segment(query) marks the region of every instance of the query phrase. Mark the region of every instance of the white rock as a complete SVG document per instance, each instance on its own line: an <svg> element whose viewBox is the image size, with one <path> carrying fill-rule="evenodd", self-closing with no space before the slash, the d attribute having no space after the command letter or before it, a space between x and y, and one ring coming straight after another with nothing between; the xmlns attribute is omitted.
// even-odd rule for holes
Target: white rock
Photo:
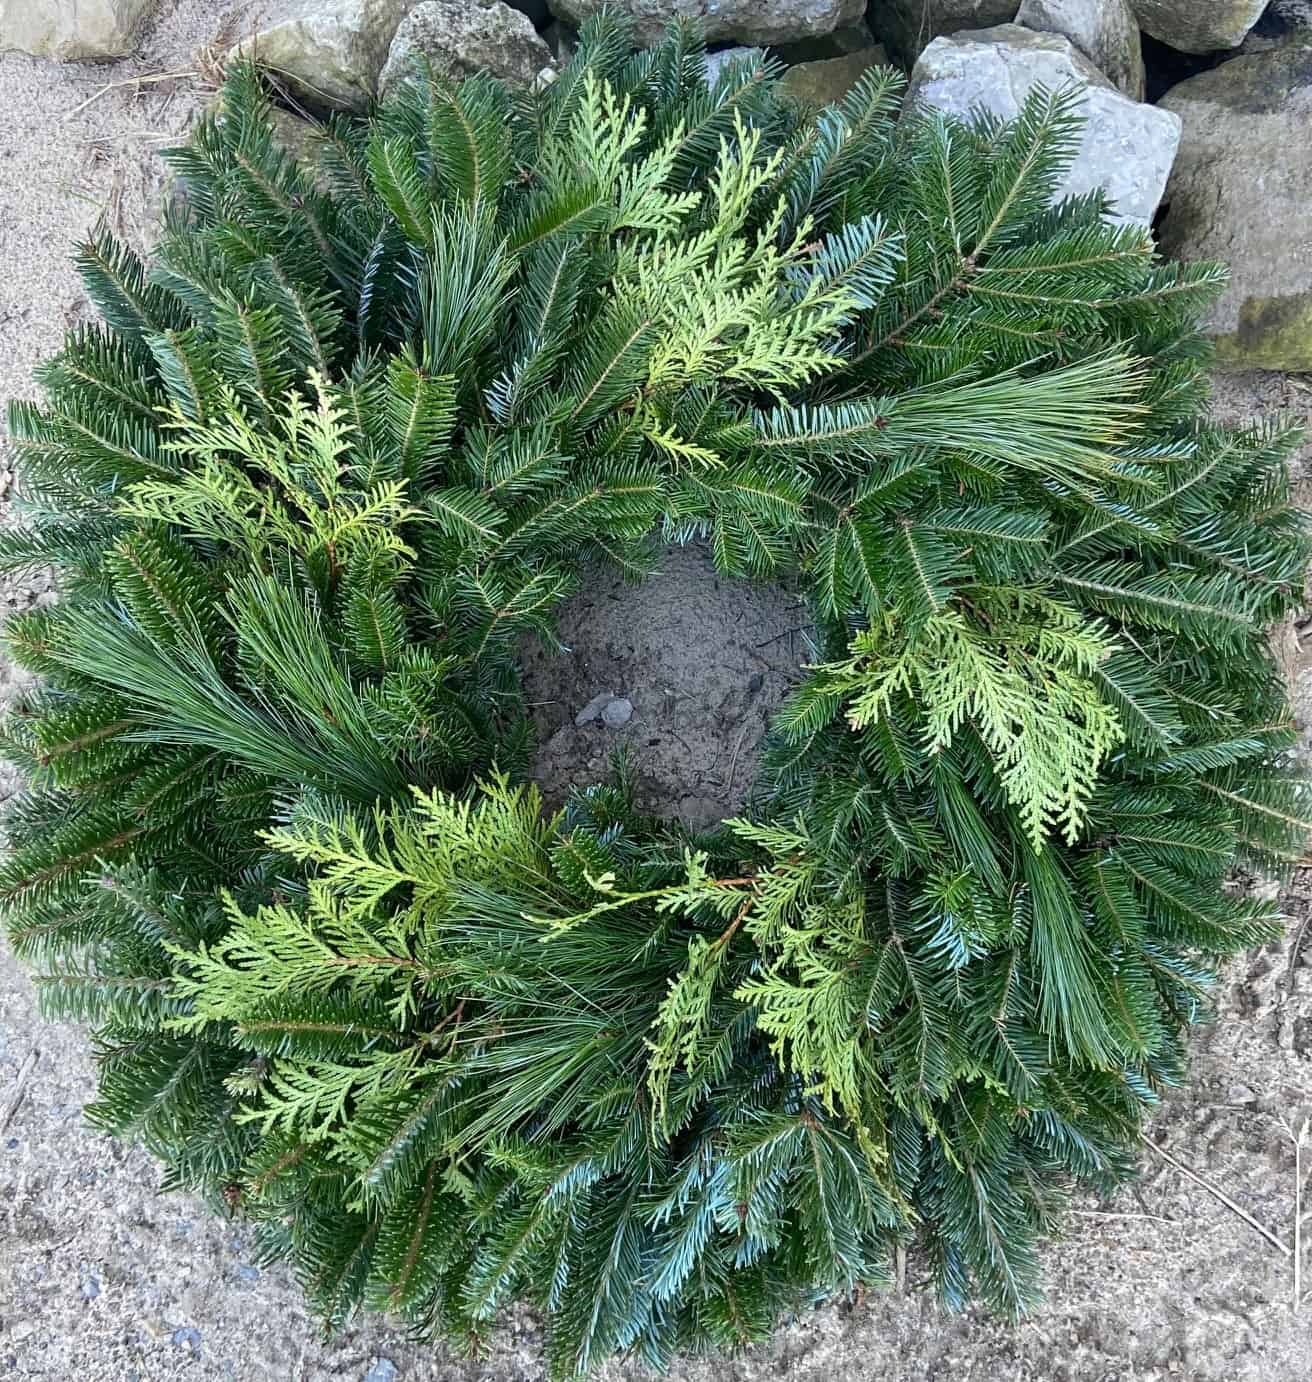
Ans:
<svg viewBox="0 0 1312 1382"><path fill-rule="evenodd" d="M1022 0L1015 22L1036 31L1056 33L1064 36L1108 78L1114 86L1135 101L1143 101L1145 92L1145 73L1139 27L1128 0Z"/></svg>
<svg viewBox="0 0 1312 1382"><path fill-rule="evenodd" d="M921 56L912 74L909 101L964 117L981 107L1007 120L1015 116L1029 91L1038 85L1054 92L1073 85L1082 89L1081 109L1086 123L1078 153L1058 192L1060 196L1085 193L1103 186L1113 202L1113 221L1149 225L1161 198L1179 142L1181 121L1173 113L1127 99L1062 36L1035 33L1014 24L935 39Z"/></svg>
<svg viewBox="0 0 1312 1382"><path fill-rule="evenodd" d="M672 17L695 20L708 44L734 40L746 44L782 44L827 33L856 21L865 12L866 0L617 0L609 0L609 9L631 17L640 43L648 46L658 41ZM578 26L607 6L608 0L548 0L554 15Z"/></svg>
<svg viewBox="0 0 1312 1382"><path fill-rule="evenodd" d="M553 69L553 55L526 15L499 0L425 0L407 14L397 29L378 83L380 95L414 70L417 57L426 57L438 75L457 78L483 71L508 81L531 84Z"/></svg>
<svg viewBox="0 0 1312 1382"><path fill-rule="evenodd" d="M235 45L229 56L252 56L280 76L311 106L362 109L372 99L394 36L411 0L275 0L260 11L258 30Z"/></svg>
<svg viewBox="0 0 1312 1382"><path fill-rule="evenodd" d="M603 711L614 699L613 691L605 690L594 696L575 716L575 724L580 726L594 721L600 717Z"/></svg>
<svg viewBox="0 0 1312 1382"><path fill-rule="evenodd" d="M608 704L602 712L601 719L608 728L615 729L624 726L631 719L633 712L633 704L628 698L614 699Z"/></svg>
<svg viewBox="0 0 1312 1382"><path fill-rule="evenodd" d="M131 53L147 16L155 9L156 0L0 0L0 50L20 50L34 55L64 61L115 58Z"/></svg>
<svg viewBox="0 0 1312 1382"><path fill-rule="evenodd" d="M1153 37L1180 51L1201 54L1238 46L1261 16L1269 0L1132 0L1132 5L1141 28Z"/></svg>

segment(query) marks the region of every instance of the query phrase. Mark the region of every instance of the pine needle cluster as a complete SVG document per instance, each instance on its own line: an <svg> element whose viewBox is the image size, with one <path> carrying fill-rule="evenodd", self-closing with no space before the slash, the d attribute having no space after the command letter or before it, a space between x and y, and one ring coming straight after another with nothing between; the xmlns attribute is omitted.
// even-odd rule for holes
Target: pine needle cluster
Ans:
<svg viewBox="0 0 1312 1382"><path fill-rule="evenodd" d="M100 233L79 254L102 324L76 330L42 372L46 402L13 406L27 521L0 537L5 568L58 567L63 600L9 622L8 652L40 682L6 727L5 752L27 772L0 881L10 944L34 965L47 1012L95 1024L101 1127L143 1139L181 1185L254 1222L332 1325L366 1305L475 1344L516 1298L544 1312L554 1373L579 1375L618 1351L661 1365L681 1351L742 1346L806 1303L888 1281L894 1252L915 1243L945 1299L1025 1309L1039 1289L1037 1246L1076 1180L1108 1189L1132 1171L1141 1124L1175 1081L1223 958L1278 933L1278 910L1236 886L1243 872L1277 873L1302 855L1308 809L1267 629L1298 604L1310 546L1285 473L1291 432L1210 424L1198 316L1225 280L1219 266L1160 262L1144 229L1109 225L1100 195L1052 202L1080 132L1070 99L1038 92L1012 124L900 114L901 78L879 70L818 114L785 99L770 60L732 61L707 83L702 45L683 27L646 53L603 17L555 84L537 95L418 74L370 117L327 124L316 168L301 167L276 143L258 73L236 70L217 114L170 156L180 192L150 263ZM810 599L821 654L774 721L756 811L701 835L636 813L623 770L551 815L523 780L533 744L516 654L597 562L643 577L667 543L706 539L725 577L798 580Z"/></svg>

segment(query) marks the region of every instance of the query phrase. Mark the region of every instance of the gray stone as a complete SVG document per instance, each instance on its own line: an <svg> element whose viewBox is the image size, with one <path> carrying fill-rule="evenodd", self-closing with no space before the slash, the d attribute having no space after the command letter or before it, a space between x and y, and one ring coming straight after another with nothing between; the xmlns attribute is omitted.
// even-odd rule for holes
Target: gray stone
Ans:
<svg viewBox="0 0 1312 1382"><path fill-rule="evenodd" d="M659 40L670 20L677 17L696 21L708 43L736 41L748 44L777 45L825 34L858 21L865 11L865 0L708 0L626 0L610 1L609 7L632 18L639 42L647 46ZM577 27L607 6L608 0L548 0L553 13Z"/></svg>
<svg viewBox="0 0 1312 1382"><path fill-rule="evenodd" d="M988 27L1011 22L1015 17L1020 0L875 0L870 9L869 21L876 37L899 62L909 68L928 44L937 37L962 30Z"/></svg>
<svg viewBox="0 0 1312 1382"><path fill-rule="evenodd" d="M633 713L633 705L630 699L622 698L611 701L602 712L601 718L606 727L613 729L620 728L629 722Z"/></svg>
<svg viewBox="0 0 1312 1382"><path fill-rule="evenodd" d="M316 166L322 141L322 129L316 122L279 107L275 107L269 112L275 140L300 163L311 169Z"/></svg>
<svg viewBox="0 0 1312 1382"><path fill-rule="evenodd" d="M764 60L766 53L764 48L739 45L725 48L705 54L704 64L707 84L713 87L727 65L740 59Z"/></svg>
<svg viewBox="0 0 1312 1382"><path fill-rule="evenodd" d="M1135 101L1143 101L1145 92L1145 73L1139 27L1128 0L1022 0L1015 22L1036 31L1063 34L1118 89Z"/></svg>
<svg viewBox="0 0 1312 1382"><path fill-rule="evenodd" d="M322 128L318 123L278 106L271 106L268 115L274 141L295 159L322 190L327 190L328 181L317 169L322 145ZM209 106L210 112L222 119L224 110L221 90Z"/></svg>
<svg viewBox="0 0 1312 1382"><path fill-rule="evenodd" d="M194 1327L179 1327L172 1332L171 1341L175 1346L186 1349L191 1355L196 1356L201 1353L202 1343L201 1331Z"/></svg>
<svg viewBox="0 0 1312 1382"><path fill-rule="evenodd" d="M1055 91L1074 86L1082 89L1080 107L1086 123L1077 155L1058 191L1059 196L1085 193L1102 186L1113 203L1113 221L1149 225L1161 198L1180 137L1179 116L1129 99L1117 90L1062 36L1035 33L1014 24L996 28L935 39L921 56L912 74L909 102L963 116L981 107L1005 119L1014 118L1028 92L1036 86Z"/></svg>
<svg viewBox="0 0 1312 1382"><path fill-rule="evenodd" d="M574 723L580 726L594 721L600 717L603 711L614 699L614 693L607 690L597 694L576 714Z"/></svg>
<svg viewBox="0 0 1312 1382"><path fill-rule="evenodd" d="M1224 259L1230 266L1230 284L1207 318L1206 328L1216 341L1218 361L1223 367L1312 371L1312 236L1307 215L1312 199L1312 43L1234 59L1171 88L1161 103L1183 119L1183 138L1166 195L1167 209L1159 230L1164 253L1187 259Z"/></svg>
<svg viewBox="0 0 1312 1382"><path fill-rule="evenodd" d="M455 79L482 71L511 82L531 84L554 73L553 54L525 14L498 0L425 0L407 14L395 32L378 84L380 95L414 71L418 57L426 57L437 74Z"/></svg>
<svg viewBox="0 0 1312 1382"><path fill-rule="evenodd" d="M1132 0L1132 6L1142 30L1162 42L1180 51L1201 54L1239 46L1262 14L1269 0Z"/></svg>
<svg viewBox="0 0 1312 1382"><path fill-rule="evenodd" d="M109 59L131 54L147 17L155 10L157 0L0 0L0 50L20 50L34 55L63 61Z"/></svg>
<svg viewBox="0 0 1312 1382"><path fill-rule="evenodd" d="M525 14L535 29L542 29L552 20L546 0L507 0L511 7Z"/></svg>
<svg viewBox="0 0 1312 1382"><path fill-rule="evenodd" d="M1312 0L1273 0L1271 4L1245 38L1237 51L1241 56L1268 51L1291 44L1312 42Z"/></svg>
<svg viewBox="0 0 1312 1382"><path fill-rule="evenodd" d="M852 88L861 76L871 68L887 65L887 57L882 47L873 46L859 52L826 60L803 63L790 67L782 79L782 86L792 97L810 106L822 106L840 101Z"/></svg>
<svg viewBox="0 0 1312 1382"><path fill-rule="evenodd" d="M260 11L260 28L234 46L229 56L250 56L271 69L309 106L321 108L363 109L372 99L393 38L410 0L275 0Z"/></svg>
<svg viewBox="0 0 1312 1382"><path fill-rule="evenodd" d="M1272 18L1281 22L1290 28L1312 29L1312 0L1271 0L1266 14Z"/></svg>

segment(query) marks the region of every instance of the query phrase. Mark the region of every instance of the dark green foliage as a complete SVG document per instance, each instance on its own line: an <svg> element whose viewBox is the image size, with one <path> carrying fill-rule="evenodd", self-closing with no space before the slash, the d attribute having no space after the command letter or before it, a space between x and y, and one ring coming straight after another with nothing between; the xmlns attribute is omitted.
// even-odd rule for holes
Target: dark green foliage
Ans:
<svg viewBox="0 0 1312 1382"><path fill-rule="evenodd" d="M900 80L882 71L813 119L781 98L768 63L737 62L706 87L700 45L684 28L643 54L606 20L541 96L419 77L366 122L327 126L317 172L298 167L274 142L256 72L234 73L220 115L171 156L185 193L149 266L101 235L80 256L103 326L77 331L43 373L47 404L13 406L30 522L0 538L4 565L59 567L63 603L10 622L9 652L43 682L7 726L6 751L28 774L0 881L11 944L38 966L47 1010L97 1025L100 1127L142 1136L181 1184L255 1220L333 1325L364 1304L475 1343L512 1298L543 1310L559 1376L631 1350L651 1362L762 1338L784 1311L886 1279L896 1245L919 1238L945 1298L1023 1310L1039 1289L1038 1247L1073 1180L1109 1188L1131 1172L1141 1123L1179 1072L1221 959L1276 933L1278 913L1234 886L1239 870L1277 872L1301 854L1307 808L1266 629L1297 604L1310 548L1284 472L1290 433L1209 425L1197 315L1224 278L1217 266L1161 263L1145 231L1108 226L1098 196L1049 205L1079 128L1066 99L1035 95L1012 126L896 116ZM799 579L810 597L823 656L776 719L756 814L699 837L634 814L623 770L550 818L521 781L532 745L515 655L525 633L552 638L555 611L592 562L645 574L665 542L707 537L726 577Z"/></svg>

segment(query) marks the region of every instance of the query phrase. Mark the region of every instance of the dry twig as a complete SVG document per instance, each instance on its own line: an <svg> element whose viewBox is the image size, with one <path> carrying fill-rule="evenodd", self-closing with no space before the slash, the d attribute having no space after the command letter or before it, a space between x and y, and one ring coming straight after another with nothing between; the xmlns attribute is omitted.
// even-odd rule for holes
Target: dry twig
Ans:
<svg viewBox="0 0 1312 1382"><path fill-rule="evenodd" d="M1291 1122L1274 1115L1272 1119L1293 1145L1295 1161L1293 1248L1292 1312L1296 1314L1300 1311L1303 1301L1302 1269L1303 1259L1303 1227L1304 1215L1302 1207L1303 1165L1303 1150L1309 1146L1309 1121L1306 1117L1299 1128L1295 1129Z"/></svg>
<svg viewBox="0 0 1312 1382"><path fill-rule="evenodd" d="M99 89L84 101L67 113L65 120L70 119L79 114L110 91L129 86L138 86L188 78L194 79L200 77L201 73L195 70L139 75L108 83Z"/></svg>
<svg viewBox="0 0 1312 1382"><path fill-rule="evenodd" d="M1293 935L1289 951L1286 981L1286 996L1292 996L1296 990L1298 965L1302 948L1307 936L1310 921L1312 921L1312 911L1302 919Z"/></svg>
<svg viewBox="0 0 1312 1382"><path fill-rule="evenodd" d="M1167 1224L1178 1225L1180 1221L1172 1217L1149 1213L1138 1213L1126 1211L1112 1211L1081 1209L1075 1209L1070 1212L1078 1217L1100 1219L1153 1222Z"/></svg>
<svg viewBox="0 0 1312 1382"><path fill-rule="evenodd" d="M726 789L726 795L732 793L738 757L748 726L746 722L742 727L736 741L731 760L728 782Z"/></svg>
<svg viewBox="0 0 1312 1382"><path fill-rule="evenodd" d="M27 1084L39 1060L39 1049L33 1048L28 1054L21 1067L5 1103L0 1108L0 1132L3 1132L19 1107Z"/></svg>
<svg viewBox="0 0 1312 1382"><path fill-rule="evenodd" d="M1207 1192L1244 1221L1287 1258L1293 1254L1291 1248L1276 1235L1217 1186L1193 1170L1169 1152L1151 1140L1147 1140L1146 1145L1161 1158Z"/></svg>

